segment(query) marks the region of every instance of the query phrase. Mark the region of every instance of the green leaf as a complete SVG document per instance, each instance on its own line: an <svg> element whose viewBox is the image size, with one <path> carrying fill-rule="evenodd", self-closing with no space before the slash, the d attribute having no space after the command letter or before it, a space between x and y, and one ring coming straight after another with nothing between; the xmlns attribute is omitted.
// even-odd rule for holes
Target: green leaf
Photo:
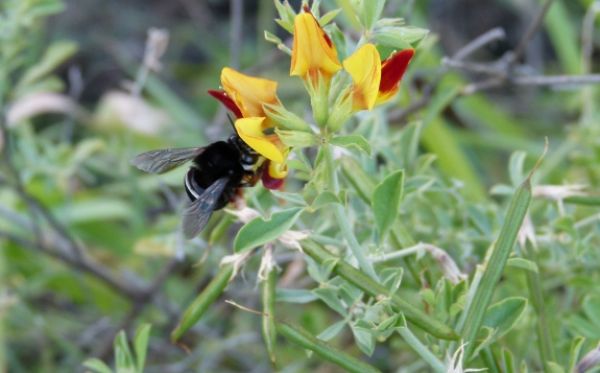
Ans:
<svg viewBox="0 0 600 373"><path fill-rule="evenodd" d="M547 372L550 373L565 373L565 371L563 367L558 364L554 362L546 362Z"/></svg>
<svg viewBox="0 0 600 373"><path fill-rule="evenodd" d="M347 135L343 136L338 136L334 137L329 141L333 145L338 146L346 148L354 148L358 150L362 151L369 155L371 154L371 148L369 143L363 136L359 135Z"/></svg>
<svg viewBox="0 0 600 373"><path fill-rule="evenodd" d="M373 35L375 41L379 44L400 50L410 48L412 44L417 43L427 36L429 31L425 29L406 26L404 27L389 27L375 28Z"/></svg>
<svg viewBox="0 0 600 373"><path fill-rule="evenodd" d="M386 0L362 0L361 5L362 5L360 15L361 21L363 25L366 30L370 30L378 19L381 17L381 14L385 5Z"/></svg>
<svg viewBox="0 0 600 373"><path fill-rule="evenodd" d="M497 330L496 334L496 338L498 338L509 332L514 326L523 314L527 305L527 299L520 297L511 297L503 300L490 306L485 315L483 323L484 326Z"/></svg>
<svg viewBox="0 0 600 373"><path fill-rule="evenodd" d="M351 329L358 347L365 355L370 356L372 355L375 347L375 342L373 334L370 330L359 326L352 325Z"/></svg>
<svg viewBox="0 0 600 373"><path fill-rule="evenodd" d="M142 324L138 329L134 341L134 348L136 360L137 371L141 373L144 371L145 362L146 360L147 348L150 335L151 328L151 324Z"/></svg>
<svg viewBox="0 0 600 373"><path fill-rule="evenodd" d="M373 211L377 227L383 240L397 216L399 212L403 192L404 176L404 170L399 170L387 176L374 190L371 204Z"/></svg>
<svg viewBox="0 0 600 373"><path fill-rule="evenodd" d="M19 91L23 90L27 86L44 77L50 73L74 55L77 50L77 46L74 42L66 41L59 41L50 45L50 46L46 51L44 55L38 63L27 70L17 85Z"/></svg>
<svg viewBox="0 0 600 373"><path fill-rule="evenodd" d="M312 209L316 210L320 208L324 207L333 203L339 203L341 202L339 198L333 193L328 191L325 191L317 196L311 205Z"/></svg>
<svg viewBox="0 0 600 373"><path fill-rule="evenodd" d="M346 309L339 298L337 289L329 287L321 287L313 290L313 293L326 304L330 308L338 313L343 316L347 315Z"/></svg>
<svg viewBox="0 0 600 373"><path fill-rule="evenodd" d="M585 337L577 337L575 338L574 338L571 344L569 355L569 367L568 371L570 372L574 372L577 364L580 358L580 353L585 341Z"/></svg>
<svg viewBox="0 0 600 373"><path fill-rule="evenodd" d="M512 353L509 349L503 348L502 353L502 372L507 373L516 373L514 362L514 357Z"/></svg>
<svg viewBox="0 0 600 373"><path fill-rule="evenodd" d="M522 269L528 271L535 273L538 273L538 268L537 264L527 259L519 258L510 258L507 262L507 267Z"/></svg>
<svg viewBox="0 0 600 373"><path fill-rule="evenodd" d="M323 331L318 335L317 334L317 338L326 342L332 339L342 331L346 324L346 320L341 320L331 325Z"/></svg>
<svg viewBox="0 0 600 373"><path fill-rule="evenodd" d="M503 224L497 240L488 253L483 274L480 280L472 283L469 292L473 294L469 303L459 322L461 334L467 344L464 355L469 358L474 347L476 337L482 324L492 296L516 241L517 236L530 204L532 195L531 191L530 176L517 189L511 201Z"/></svg>
<svg viewBox="0 0 600 373"><path fill-rule="evenodd" d="M115 367L117 371L123 370L127 370L134 371L135 367L134 359L128 343L127 338L125 333L122 329L115 338L114 346L115 350Z"/></svg>
<svg viewBox="0 0 600 373"><path fill-rule="evenodd" d="M273 213L270 218L266 220L260 217L255 218L240 229L234 241L234 251L239 252L249 250L275 239L290 229L303 211L303 208L297 207Z"/></svg>
<svg viewBox="0 0 600 373"><path fill-rule="evenodd" d="M343 9L338 8L325 13L319 20L319 24L323 27L330 23L342 10Z"/></svg>
<svg viewBox="0 0 600 373"><path fill-rule="evenodd" d="M278 302L291 303L304 304L312 302L318 299L318 298L312 291L304 289L294 289L276 288L276 301Z"/></svg>
<svg viewBox="0 0 600 373"><path fill-rule="evenodd" d="M102 361L96 358L91 358L86 360L83 364L83 366L97 373L113 373L109 366Z"/></svg>
<svg viewBox="0 0 600 373"><path fill-rule="evenodd" d="M518 186L524 178L524 173L523 173L525 158L526 160L527 153L522 151L517 151L512 154L509 161L509 166L508 166L511 182L513 186Z"/></svg>

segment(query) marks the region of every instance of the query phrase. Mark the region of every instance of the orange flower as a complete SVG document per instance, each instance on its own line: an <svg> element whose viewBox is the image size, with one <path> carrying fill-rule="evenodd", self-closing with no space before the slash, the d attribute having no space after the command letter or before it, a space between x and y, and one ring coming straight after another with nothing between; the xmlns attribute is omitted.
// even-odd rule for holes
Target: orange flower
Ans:
<svg viewBox="0 0 600 373"><path fill-rule="evenodd" d="M234 124L238 136L251 148L267 160L263 167L262 177L264 186L271 189L278 189L283 185L283 181L287 174L287 166L285 162L289 151L281 142L278 137L273 131L273 124L267 117L263 104L280 105L276 94L277 82L261 78L249 76L230 68L223 68L221 75L221 84L224 91L208 90L210 94L221 102L236 115L237 119Z"/></svg>
<svg viewBox="0 0 600 373"><path fill-rule="evenodd" d="M294 20L294 36L290 74L292 76L299 76L305 79L310 78L313 82L317 81L319 75L323 76L328 81L334 73L341 69L341 65L338 59L336 50L331 40L308 9L306 7L304 12L297 15Z"/></svg>
<svg viewBox="0 0 600 373"><path fill-rule="evenodd" d="M285 149L283 145L276 134L267 134L269 127L265 127L266 117L250 117L248 118L241 118L236 120L234 125L239 136L245 143L258 153L267 159L279 163L283 163L285 159L286 153Z"/></svg>
<svg viewBox="0 0 600 373"><path fill-rule="evenodd" d="M414 49L407 49L390 55L385 61L381 62L379 53L373 44L365 44L344 61L344 67L351 77L354 83L352 92L353 98L353 106L355 110L371 110L375 105L383 103L390 99L399 90L399 84L414 54Z"/></svg>
<svg viewBox="0 0 600 373"><path fill-rule="evenodd" d="M243 117L264 117L265 113L262 104L277 104L279 101L276 94L277 82L271 80L249 76L241 73L233 69L225 67L221 73L221 84L224 90L233 101L239 109Z"/></svg>

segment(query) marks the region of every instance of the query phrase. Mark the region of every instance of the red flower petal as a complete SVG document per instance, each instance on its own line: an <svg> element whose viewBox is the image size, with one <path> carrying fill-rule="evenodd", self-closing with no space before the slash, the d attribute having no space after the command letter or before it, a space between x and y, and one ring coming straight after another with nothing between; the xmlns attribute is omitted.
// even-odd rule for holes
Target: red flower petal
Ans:
<svg viewBox="0 0 600 373"><path fill-rule="evenodd" d="M269 176L268 167L268 163L263 169L263 171L261 177L262 183L265 188L273 190L281 189L282 188L285 181L285 179L283 179L273 178L270 174Z"/></svg>
<svg viewBox="0 0 600 373"><path fill-rule="evenodd" d="M414 49L406 49L399 52L394 53L387 58L382 64L382 68L381 79L379 88L379 92L382 93L388 92L394 90L397 86L402 78L414 54Z"/></svg>
<svg viewBox="0 0 600 373"><path fill-rule="evenodd" d="M243 116L241 111L233 100L227 95L225 91L219 90L208 90L208 93L219 101L237 117L235 118L242 118Z"/></svg>

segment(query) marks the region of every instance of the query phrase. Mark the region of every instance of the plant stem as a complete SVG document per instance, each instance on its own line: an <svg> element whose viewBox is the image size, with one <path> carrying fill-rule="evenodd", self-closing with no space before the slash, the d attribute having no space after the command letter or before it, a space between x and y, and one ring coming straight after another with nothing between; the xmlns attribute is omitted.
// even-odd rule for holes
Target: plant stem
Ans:
<svg viewBox="0 0 600 373"><path fill-rule="evenodd" d="M542 291L541 280L539 273L540 272L526 271L528 289L529 291L532 304L538 316L537 325L538 344L540 355L545 371L550 371L549 366L546 364L550 361L557 361L552 347L552 343L549 327L547 323L547 318L544 305L544 300ZM536 263L535 259L531 252L532 247L525 247L523 250L523 254L525 258Z"/></svg>
<svg viewBox="0 0 600 373"><path fill-rule="evenodd" d="M342 233L352 253L357 260L360 268L372 278L376 281L380 281L371 263L364 253L363 249L354 234L352 226L342 205L336 203L334 206L333 211ZM339 185L337 177L337 173L334 165L332 152L330 145L325 145L323 151L324 151L325 161L327 164L329 184L330 191L336 195L339 193Z"/></svg>
<svg viewBox="0 0 600 373"><path fill-rule="evenodd" d="M336 262L333 270L336 274L371 296L376 298L387 297L395 310L403 313L406 319L428 333L441 339L448 339L453 340L458 338L453 329L428 315L424 311L417 308L405 300L397 294L390 294L389 290L378 282L373 280L363 272L353 267L342 259L333 255L318 244L311 240L304 240L302 243L303 252L319 263L327 261Z"/></svg>
<svg viewBox="0 0 600 373"><path fill-rule="evenodd" d="M421 342L406 326L397 328L398 332L404 339L423 360L427 362L435 372L446 372L446 368L444 364Z"/></svg>

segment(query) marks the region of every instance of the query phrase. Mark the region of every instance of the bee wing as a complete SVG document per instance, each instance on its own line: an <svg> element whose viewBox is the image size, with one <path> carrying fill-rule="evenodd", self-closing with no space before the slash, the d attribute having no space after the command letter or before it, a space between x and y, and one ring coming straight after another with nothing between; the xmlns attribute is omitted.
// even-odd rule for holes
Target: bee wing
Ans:
<svg viewBox="0 0 600 373"><path fill-rule="evenodd" d="M187 206L183 213L183 222L182 224L184 236L188 239L195 237L206 225L215 207L229 180L229 178L225 177L219 179L212 184L194 201Z"/></svg>
<svg viewBox="0 0 600 373"><path fill-rule="evenodd" d="M191 147L187 148L159 149L140 154L131 160L131 164L141 170L146 172L158 174L166 172L192 159L201 153L206 148L202 147Z"/></svg>

